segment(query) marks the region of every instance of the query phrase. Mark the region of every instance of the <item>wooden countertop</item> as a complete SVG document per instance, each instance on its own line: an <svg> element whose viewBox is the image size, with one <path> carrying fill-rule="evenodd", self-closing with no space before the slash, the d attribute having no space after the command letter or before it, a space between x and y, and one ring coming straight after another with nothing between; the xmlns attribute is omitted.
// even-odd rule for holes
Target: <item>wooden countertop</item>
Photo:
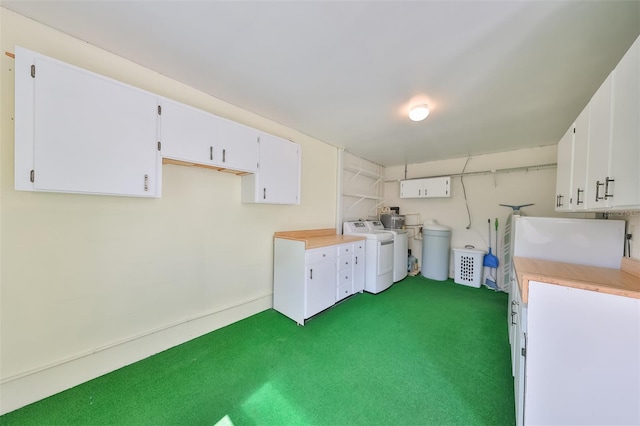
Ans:
<svg viewBox="0 0 640 426"><path fill-rule="evenodd" d="M327 228L325 229L316 229L310 230L290 231L276 232L273 238L279 238L306 242L305 243L305 249L310 249L334 245L358 241L367 239L362 236L341 235L337 234L336 228Z"/></svg>
<svg viewBox="0 0 640 426"><path fill-rule="evenodd" d="M515 268L523 303L528 303L528 288L529 281L536 281L622 296L640 299L640 260L629 258L622 258L621 270L598 267L519 257L514 257Z"/></svg>

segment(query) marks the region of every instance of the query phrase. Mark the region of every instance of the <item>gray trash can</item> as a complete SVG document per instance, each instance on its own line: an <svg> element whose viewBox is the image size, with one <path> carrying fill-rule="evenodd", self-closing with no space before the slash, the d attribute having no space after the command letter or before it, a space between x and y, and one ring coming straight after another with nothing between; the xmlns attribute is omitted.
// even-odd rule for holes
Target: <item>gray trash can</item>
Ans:
<svg viewBox="0 0 640 426"><path fill-rule="evenodd" d="M427 278L439 281L446 281L449 277L449 265L451 238L451 228L439 224L434 220L426 220L423 225L422 264L422 275Z"/></svg>

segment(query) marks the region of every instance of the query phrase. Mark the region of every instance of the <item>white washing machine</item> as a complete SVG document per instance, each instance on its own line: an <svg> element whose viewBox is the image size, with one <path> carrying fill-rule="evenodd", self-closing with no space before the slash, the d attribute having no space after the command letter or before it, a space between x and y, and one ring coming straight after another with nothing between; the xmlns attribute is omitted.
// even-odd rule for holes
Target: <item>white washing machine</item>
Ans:
<svg viewBox="0 0 640 426"><path fill-rule="evenodd" d="M376 294L390 287L393 283L393 271L394 239L391 233L376 230L370 231L364 221L348 221L343 223L343 234L348 234L362 236L366 237L365 270L365 291Z"/></svg>
<svg viewBox="0 0 640 426"><path fill-rule="evenodd" d="M365 223L370 231L383 231L391 233L394 237L394 255L393 278L394 283L403 279L407 276L408 270L408 237L406 229L395 229L385 228L381 221L366 221Z"/></svg>

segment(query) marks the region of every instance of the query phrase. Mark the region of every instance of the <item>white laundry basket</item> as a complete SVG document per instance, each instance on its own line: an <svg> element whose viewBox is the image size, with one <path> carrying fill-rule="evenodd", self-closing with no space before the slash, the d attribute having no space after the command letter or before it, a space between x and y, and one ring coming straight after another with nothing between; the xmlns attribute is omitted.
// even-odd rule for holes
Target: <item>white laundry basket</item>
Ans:
<svg viewBox="0 0 640 426"><path fill-rule="evenodd" d="M479 288L482 280L483 260L485 253L483 250L467 248L454 248L454 266L455 270L454 277L454 282L458 284Z"/></svg>

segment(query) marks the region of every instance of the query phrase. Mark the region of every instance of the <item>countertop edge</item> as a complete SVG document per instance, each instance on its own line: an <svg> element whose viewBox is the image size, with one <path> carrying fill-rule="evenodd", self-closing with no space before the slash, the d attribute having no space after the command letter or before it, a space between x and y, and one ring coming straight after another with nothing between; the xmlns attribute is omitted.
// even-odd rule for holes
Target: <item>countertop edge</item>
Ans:
<svg viewBox="0 0 640 426"><path fill-rule="evenodd" d="M513 257L517 280L523 303L528 303L529 281L535 281L615 295L640 299L640 280L636 276L621 270L602 268L592 266L572 264L538 259L523 258Z"/></svg>

